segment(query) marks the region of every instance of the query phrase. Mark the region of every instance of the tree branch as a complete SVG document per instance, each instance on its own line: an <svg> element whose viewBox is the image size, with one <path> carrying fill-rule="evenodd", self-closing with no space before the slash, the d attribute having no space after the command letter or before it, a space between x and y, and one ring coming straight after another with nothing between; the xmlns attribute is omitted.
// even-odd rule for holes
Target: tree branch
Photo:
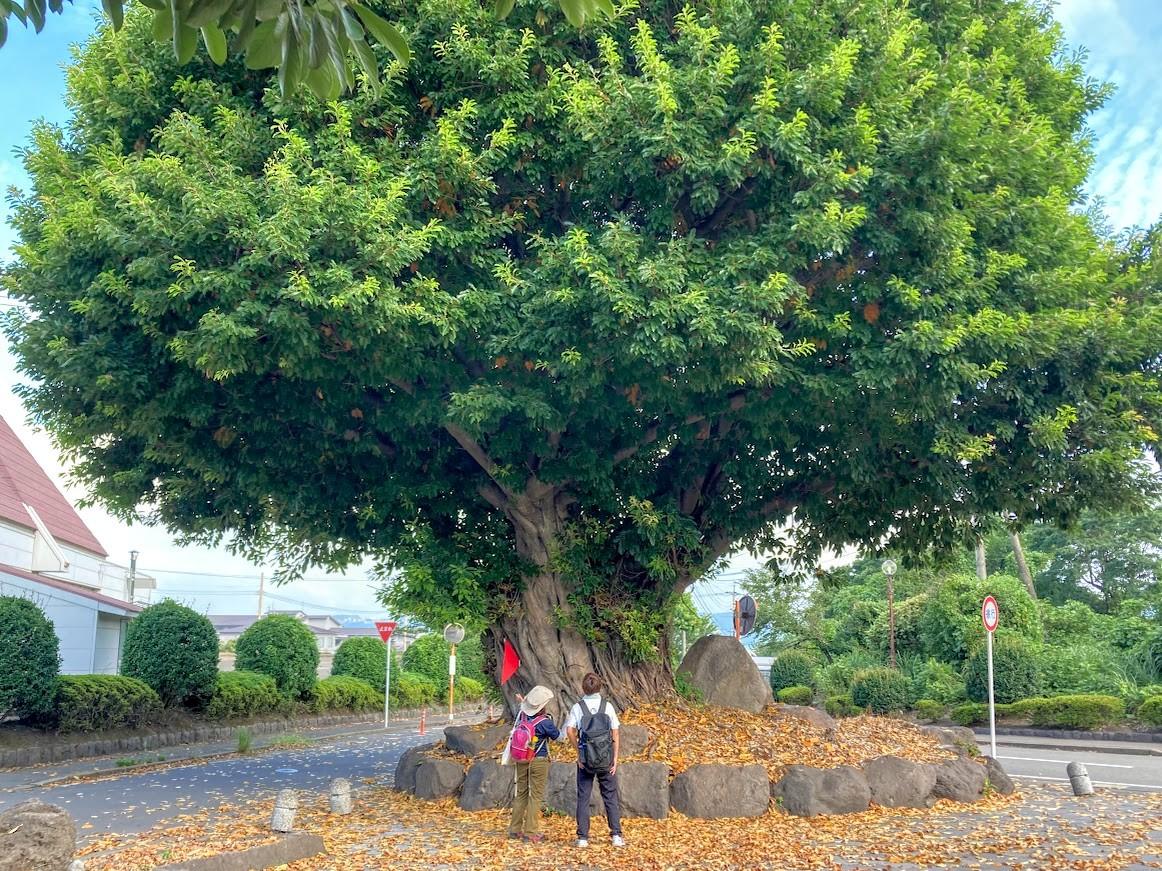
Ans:
<svg viewBox="0 0 1162 871"><path fill-rule="evenodd" d="M452 437L477 463L506 497L511 499L513 495L506 485L499 479L499 467L481 445L456 423L446 422L443 427Z"/></svg>

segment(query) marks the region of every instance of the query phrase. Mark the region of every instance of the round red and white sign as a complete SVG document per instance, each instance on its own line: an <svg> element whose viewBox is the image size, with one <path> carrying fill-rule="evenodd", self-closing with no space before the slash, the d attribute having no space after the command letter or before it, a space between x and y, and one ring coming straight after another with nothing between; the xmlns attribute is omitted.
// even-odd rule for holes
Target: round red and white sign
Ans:
<svg viewBox="0 0 1162 871"><path fill-rule="evenodd" d="M982 621L985 629L990 633L996 631L999 621L999 609L995 598L990 595L984 599L981 610Z"/></svg>

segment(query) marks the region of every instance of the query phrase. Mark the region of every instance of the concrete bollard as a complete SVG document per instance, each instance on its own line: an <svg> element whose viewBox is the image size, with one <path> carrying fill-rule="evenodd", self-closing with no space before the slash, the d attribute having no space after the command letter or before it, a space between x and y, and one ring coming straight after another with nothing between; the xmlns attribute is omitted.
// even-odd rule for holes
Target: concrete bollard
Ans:
<svg viewBox="0 0 1162 871"><path fill-rule="evenodd" d="M291 788L278 791L272 816L271 827L273 831L285 833L293 831L294 826L294 819L298 807L297 792Z"/></svg>
<svg viewBox="0 0 1162 871"><path fill-rule="evenodd" d="M350 782L344 778L337 778L331 782L330 793L330 811L335 814L345 815L352 812L353 804Z"/></svg>
<svg viewBox="0 0 1162 871"><path fill-rule="evenodd" d="M1069 763L1067 767L1067 773L1075 796L1082 796L1089 795L1095 792L1086 768L1082 763L1074 761Z"/></svg>

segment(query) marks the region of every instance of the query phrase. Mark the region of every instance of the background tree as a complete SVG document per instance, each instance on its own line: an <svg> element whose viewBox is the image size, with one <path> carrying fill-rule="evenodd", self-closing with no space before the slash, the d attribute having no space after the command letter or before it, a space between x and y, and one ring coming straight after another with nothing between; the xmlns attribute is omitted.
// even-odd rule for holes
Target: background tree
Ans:
<svg viewBox="0 0 1162 871"><path fill-rule="evenodd" d="M235 665L238 670L258 672L274 678L280 692L292 700L307 699L316 682L319 657L318 647L313 633L303 624L290 615L273 614L256 621L239 636L236 647Z"/></svg>
<svg viewBox="0 0 1162 871"><path fill-rule="evenodd" d="M387 662L386 645L381 639L374 637L352 637L344 640L337 649L332 661L331 676L351 676L361 679L377 690L385 686ZM392 683L396 682L400 671L398 658L393 651L392 658Z"/></svg>
<svg viewBox="0 0 1162 871"><path fill-rule="evenodd" d="M290 568L344 566L371 553L402 574L387 596L395 612L484 624L490 663L509 639L523 660L509 694L540 682L573 696L585 671L601 672L618 703L671 693L669 629L676 598L716 560L741 547L809 564L829 545L959 546L975 517L1012 514L1018 523L1069 520L1090 504L1139 502L1156 482L1140 451L1157 433L1159 303L1077 207L1091 158L1084 123L1104 94L1065 51L1045 9L1015 0L962 5L724 0L680 11L661 1L623 8L583 33L518 6L511 27L475 3L426 0L399 15L415 54L377 93L362 88L346 100L278 99L268 79L236 63L177 65L132 16L121 35L100 34L69 74L74 119L67 132L39 129L26 159L34 188L15 204L19 254L2 287L29 308L9 316L7 332L31 384L22 396L102 503L126 518L148 505L147 520L253 554L279 553ZM137 57L148 76L124 76L125 57Z"/></svg>
<svg viewBox="0 0 1162 871"><path fill-rule="evenodd" d="M670 644L672 655L672 666L677 667L680 663L684 650L688 650L696 641L706 635L717 633L717 627L711 619L698 611L689 592L678 597L674 603Z"/></svg>
<svg viewBox="0 0 1162 871"><path fill-rule="evenodd" d="M217 633L208 618L169 599L146 608L131 621L126 631L120 670L124 676L137 678L153 689L166 707L188 704L197 705L205 703L213 695L217 681L219 648Z"/></svg>

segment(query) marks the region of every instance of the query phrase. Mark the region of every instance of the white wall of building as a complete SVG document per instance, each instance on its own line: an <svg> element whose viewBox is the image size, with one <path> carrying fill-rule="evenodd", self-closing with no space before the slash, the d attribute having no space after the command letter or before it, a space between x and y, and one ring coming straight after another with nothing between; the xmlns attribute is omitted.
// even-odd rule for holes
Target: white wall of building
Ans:
<svg viewBox="0 0 1162 871"><path fill-rule="evenodd" d="M58 539L56 543L65 556L69 564L64 572L54 573L54 577L76 583L118 599L131 601L128 586L128 568L74 547ZM0 520L0 564L6 564L27 571L32 571L33 545L33 531L4 521Z"/></svg>
<svg viewBox="0 0 1162 871"><path fill-rule="evenodd" d="M61 674L81 674L92 673L96 644L98 609L96 604L78 596L38 584L32 581L9 574L0 569L0 595L25 597L43 610L47 618L52 621L60 643Z"/></svg>

